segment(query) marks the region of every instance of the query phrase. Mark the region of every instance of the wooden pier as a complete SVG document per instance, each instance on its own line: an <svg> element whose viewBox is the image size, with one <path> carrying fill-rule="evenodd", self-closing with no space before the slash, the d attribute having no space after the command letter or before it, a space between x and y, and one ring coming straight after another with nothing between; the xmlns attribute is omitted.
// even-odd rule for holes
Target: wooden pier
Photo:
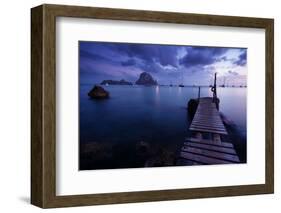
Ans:
<svg viewBox="0 0 281 213"><path fill-rule="evenodd" d="M227 131L223 123L220 115L218 109L218 100L216 96L216 88L211 90L215 93L213 97L204 97L202 98L198 97L198 105L189 129L189 130L193 132L194 136L189 138L186 138L180 153L181 162L185 165L193 165L216 164L222 164L239 163L240 161L237 155L232 143L226 142L221 142L221 135L228 135ZM204 139L205 135L209 137L210 139ZM216 86L216 83L213 85Z"/></svg>

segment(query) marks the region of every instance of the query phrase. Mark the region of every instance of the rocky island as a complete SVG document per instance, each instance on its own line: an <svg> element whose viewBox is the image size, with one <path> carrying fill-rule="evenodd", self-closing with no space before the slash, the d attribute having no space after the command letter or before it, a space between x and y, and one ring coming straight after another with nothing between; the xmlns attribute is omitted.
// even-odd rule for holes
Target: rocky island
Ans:
<svg viewBox="0 0 281 213"><path fill-rule="evenodd" d="M92 89L88 94L89 97L95 99L104 99L109 98L109 92L104 89L103 87L95 85Z"/></svg>
<svg viewBox="0 0 281 213"><path fill-rule="evenodd" d="M101 83L101 85L133 85L133 83L126 81L123 79L119 80L121 81L115 80L103 80Z"/></svg>
<svg viewBox="0 0 281 213"><path fill-rule="evenodd" d="M139 77L139 78L135 83L136 85L140 85L151 86L158 85L157 81L153 79L153 78L150 74L146 72L142 72Z"/></svg>

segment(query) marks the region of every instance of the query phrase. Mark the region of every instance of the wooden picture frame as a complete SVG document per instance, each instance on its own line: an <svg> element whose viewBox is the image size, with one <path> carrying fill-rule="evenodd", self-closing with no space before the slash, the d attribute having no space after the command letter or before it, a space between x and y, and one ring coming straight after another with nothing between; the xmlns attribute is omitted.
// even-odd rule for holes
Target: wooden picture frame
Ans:
<svg viewBox="0 0 281 213"><path fill-rule="evenodd" d="M172 200L196 198L261 194L273 193L274 189L274 19L239 17L162 12L119 9L99 8L74 6L52 5L45 4L31 9L31 104L31 204L44 208L122 203ZM55 66L56 62L56 17L88 18L118 20L169 23L202 25L256 28L265 29L266 39L266 119L266 135L265 139L266 145L266 153L265 184L200 188L129 192L60 196L56 196L56 70Z"/></svg>

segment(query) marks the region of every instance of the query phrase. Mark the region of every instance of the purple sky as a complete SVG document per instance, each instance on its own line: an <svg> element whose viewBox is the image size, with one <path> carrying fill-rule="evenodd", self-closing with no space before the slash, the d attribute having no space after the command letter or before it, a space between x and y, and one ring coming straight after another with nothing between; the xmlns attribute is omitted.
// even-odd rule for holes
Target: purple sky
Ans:
<svg viewBox="0 0 281 213"><path fill-rule="evenodd" d="M128 81L135 82L141 72L148 72L157 80L159 84L178 84L182 83L186 85L209 85L212 81L214 73L218 72L218 83L221 84L225 78L226 84L233 85L246 85L247 73L247 48L241 48L211 47L187 46L170 45L117 43L103 42L93 42L79 41L79 61L80 83L87 83L94 84L99 83L103 80L119 80L124 79Z"/></svg>

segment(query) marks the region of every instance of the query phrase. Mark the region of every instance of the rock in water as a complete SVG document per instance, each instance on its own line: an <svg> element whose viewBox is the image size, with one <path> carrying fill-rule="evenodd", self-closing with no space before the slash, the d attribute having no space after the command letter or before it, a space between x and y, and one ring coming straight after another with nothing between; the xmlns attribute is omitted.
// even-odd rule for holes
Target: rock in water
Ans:
<svg viewBox="0 0 281 213"><path fill-rule="evenodd" d="M88 96L95 99L104 99L109 98L109 92L104 89L103 87L95 85L92 90L88 93Z"/></svg>
<svg viewBox="0 0 281 213"><path fill-rule="evenodd" d="M153 77L148 73L146 72L144 72L140 74L139 78L136 82L137 85L144 85L149 86L158 85L157 81L153 79Z"/></svg>

